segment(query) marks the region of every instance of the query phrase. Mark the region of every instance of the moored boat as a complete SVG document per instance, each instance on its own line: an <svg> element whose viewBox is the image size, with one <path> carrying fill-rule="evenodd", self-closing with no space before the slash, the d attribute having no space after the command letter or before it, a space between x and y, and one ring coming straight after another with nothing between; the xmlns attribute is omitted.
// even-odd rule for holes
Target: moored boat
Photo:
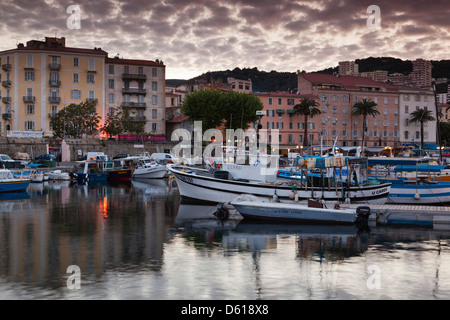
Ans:
<svg viewBox="0 0 450 320"><path fill-rule="evenodd" d="M0 192L18 192L25 191L28 187L31 182L30 178L28 177L29 178L22 176L17 178L13 176L11 170L5 169L0 169Z"/></svg>

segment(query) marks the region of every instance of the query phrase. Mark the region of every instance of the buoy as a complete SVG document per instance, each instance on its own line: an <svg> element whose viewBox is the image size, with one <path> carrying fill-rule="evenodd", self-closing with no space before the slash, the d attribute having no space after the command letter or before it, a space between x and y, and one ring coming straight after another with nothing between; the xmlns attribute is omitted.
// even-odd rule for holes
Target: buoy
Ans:
<svg viewBox="0 0 450 320"><path fill-rule="evenodd" d="M414 200L419 200L420 198L420 196L418 192L417 192L414 197L416 199Z"/></svg>
<svg viewBox="0 0 450 320"><path fill-rule="evenodd" d="M291 200L295 198L296 194L292 191L289 193L289 197Z"/></svg>

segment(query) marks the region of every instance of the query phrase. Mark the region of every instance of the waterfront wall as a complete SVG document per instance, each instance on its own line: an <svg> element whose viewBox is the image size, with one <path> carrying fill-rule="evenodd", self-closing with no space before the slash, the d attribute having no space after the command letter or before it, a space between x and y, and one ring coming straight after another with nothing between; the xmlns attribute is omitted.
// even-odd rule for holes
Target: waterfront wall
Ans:
<svg viewBox="0 0 450 320"><path fill-rule="evenodd" d="M61 156L60 161L75 161L79 159L79 154L83 155L93 151L99 152L103 152L109 156L112 157L118 154L129 154L131 155L146 152L150 153L170 151L177 143L131 142L127 142L107 140L91 139L71 139L65 140L66 147L61 148L62 144L62 140L57 140L42 138L12 138L0 137L0 154L6 154L13 158L17 158L17 153L26 153L35 157L47 153L54 147L58 150L56 154ZM52 151L50 153L56 153Z"/></svg>

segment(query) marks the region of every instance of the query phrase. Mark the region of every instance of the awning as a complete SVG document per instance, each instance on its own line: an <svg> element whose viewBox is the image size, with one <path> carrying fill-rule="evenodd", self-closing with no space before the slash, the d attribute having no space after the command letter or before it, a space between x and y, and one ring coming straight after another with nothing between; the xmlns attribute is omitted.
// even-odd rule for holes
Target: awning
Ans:
<svg viewBox="0 0 450 320"><path fill-rule="evenodd" d="M359 147L355 146L351 146L347 147L340 147L338 148L344 151L350 151L355 150Z"/></svg>
<svg viewBox="0 0 450 320"><path fill-rule="evenodd" d="M432 150L438 150L439 146L437 144L431 143L424 143L423 148L423 149Z"/></svg>
<svg viewBox="0 0 450 320"><path fill-rule="evenodd" d="M276 112L279 113L285 113L285 110L283 109L277 109Z"/></svg>
<svg viewBox="0 0 450 320"><path fill-rule="evenodd" d="M382 151L385 150L385 147L373 147L371 148L366 148L365 151L369 152L373 152L377 153Z"/></svg>
<svg viewBox="0 0 450 320"><path fill-rule="evenodd" d="M296 111L292 109L288 109L287 112L289 114L294 114L295 112Z"/></svg>

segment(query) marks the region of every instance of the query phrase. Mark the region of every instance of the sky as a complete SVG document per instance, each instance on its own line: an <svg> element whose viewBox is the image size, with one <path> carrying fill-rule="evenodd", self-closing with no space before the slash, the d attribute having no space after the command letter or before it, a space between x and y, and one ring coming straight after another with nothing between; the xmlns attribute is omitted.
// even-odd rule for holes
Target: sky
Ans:
<svg viewBox="0 0 450 320"><path fill-rule="evenodd" d="M14 49L18 43L58 36L66 38L66 46L88 48L100 47L112 57L117 56L130 59L162 60L166 66L166 79L189 79L210 71L219 71L237 68L256 68L261 71L295 72L300 69L309 72L337 66L339 61L388 56L408 60L420 58L431 60L450 60L450 0L323 0L319 1L297 0L170 0L162 1L128 0L75 0L71 1L49 0L0 0L0 11L2 15L0 22L0 50Z"/></svg>

